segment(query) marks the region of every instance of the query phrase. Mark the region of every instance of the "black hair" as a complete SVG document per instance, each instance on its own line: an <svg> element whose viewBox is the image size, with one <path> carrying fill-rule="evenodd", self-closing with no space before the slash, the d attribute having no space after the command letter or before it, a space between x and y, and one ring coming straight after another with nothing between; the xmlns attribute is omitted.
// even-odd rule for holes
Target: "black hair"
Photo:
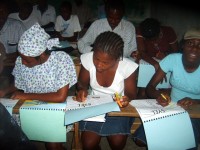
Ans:
<svg viewBox="0 0 200 150"><path fill-rule="evenodd" d="M153 18L148 18L146 19L140 23L139 27L140 27L141 32L142 36L148 39L148 38L152 38L158 36L160 32L160 22L157 20Z"/></svg>
<svg viewBox="0 0 200 150"><path fill-rule="evenodd" d="M71 2L67 1L63 1L60 6L60 10L62 8L68 8L71 12L72 10L72 6Z"/></svg>
<svg viewBox="0 0 200 150"><path fill-rule="evenodd" d="M20 6L19 4L20 9L26 7L24 8L28 9L32 10L33 9L33 5L29 2L23 2Z"/></svg>
<svg viewBox="0 0 200 150"><path fill-rule="evenodd" d="M110 55L114 57L112 58L119 59L120 57L123 58L123 54L124 44L123 39L119 35L115 33L110 31L105 31L107 32L104 32L97 36L96 40L95 40L93 49L94 51L98 51L99 50L109 54Z"/></svg>
<svg viewBox="0 0 200 150"><path fill-rule="evenodd" d="M114 9L118 10L124 14L125 12L125 6L123 0L107 0L106 4L105 5L105 11L107 12L112 9Z"/></svg>

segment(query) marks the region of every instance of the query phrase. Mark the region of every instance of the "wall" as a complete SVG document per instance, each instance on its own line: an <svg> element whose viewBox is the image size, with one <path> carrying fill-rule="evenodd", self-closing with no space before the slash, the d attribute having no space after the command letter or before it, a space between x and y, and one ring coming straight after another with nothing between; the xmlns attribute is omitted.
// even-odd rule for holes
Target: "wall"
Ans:
<svg viewBox="0 0 200 150"><path fill-rule="evenodd" d="M165 1L153 0L124 0L126 8L126 18L129 20L136 26L143 20L148 17L152 17L156 18L164 25L168 25L173 27L177 34L179 42L180 41L185 31L191 27L196 26L200 26L200 9L197 7L199 6L195 0L192 0L184 2L180 0L169 0ZM103 4L102 0L82 0L85 1L92 9L93 13L97 15L97 9L98 5ZM58 10L60 3L65 0L49 0L49 3L53 5L56 9L58 14ZM28 1L33 2L31 3L35 4L37 0L16 0L17 2ZM74 0L70 0L71 2Z"/></svg>

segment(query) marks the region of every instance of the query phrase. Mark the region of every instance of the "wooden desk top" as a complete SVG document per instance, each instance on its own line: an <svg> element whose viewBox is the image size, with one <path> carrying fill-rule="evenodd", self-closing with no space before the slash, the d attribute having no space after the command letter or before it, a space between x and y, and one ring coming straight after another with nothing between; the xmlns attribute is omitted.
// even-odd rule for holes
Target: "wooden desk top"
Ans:
<svg viewBox="0 0 200 150"><path fill-rule="evenodd" d="M109 116L123 116L136 117L140 117L138 113L135 108L131 105L130 104L125 108L121 108L121 111L119 112L111 112L110 111ZM200 118L200 105L195 105L197 106L192 106L187 110L191 118Z"/></svg>

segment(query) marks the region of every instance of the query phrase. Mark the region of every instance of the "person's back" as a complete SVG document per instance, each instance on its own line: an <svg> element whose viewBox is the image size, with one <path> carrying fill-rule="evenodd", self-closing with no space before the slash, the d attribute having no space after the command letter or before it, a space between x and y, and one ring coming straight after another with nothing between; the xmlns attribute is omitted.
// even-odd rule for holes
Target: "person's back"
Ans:
<svg viewBox="0 0 200 150"><path fill-rule="evenodd" d="M78 42L78 48L81 54L82 53L86 53L91 51L92 49L92 45L96 37L101 33L107 31L111 31L115 33L116 33L122 37L125 43L124 46L124 56L126 57L130 57L133 51L135 51L137 47L136 43L135 34L135 28L132 23L123 19L122 18L125 10L124 5L121 0L115 1L114 0L112 1L110 0L107 6L106 12L107 14L107 18L96 20L89 28L85 34Z"/></svg>

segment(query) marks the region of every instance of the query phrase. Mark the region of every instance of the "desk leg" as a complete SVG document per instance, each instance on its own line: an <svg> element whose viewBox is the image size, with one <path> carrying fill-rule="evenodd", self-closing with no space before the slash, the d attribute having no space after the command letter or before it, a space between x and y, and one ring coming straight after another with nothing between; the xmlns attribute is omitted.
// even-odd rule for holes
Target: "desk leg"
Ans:
<svg viewBox="0 0 200 150"><path fill-rule="evenodd" d="M79 130L79 123L77 122L75 123L74 124L74 132L73 141L72 150L81 150L82 148L81 143L81 139L80 135L81 137Z"/></svg>

